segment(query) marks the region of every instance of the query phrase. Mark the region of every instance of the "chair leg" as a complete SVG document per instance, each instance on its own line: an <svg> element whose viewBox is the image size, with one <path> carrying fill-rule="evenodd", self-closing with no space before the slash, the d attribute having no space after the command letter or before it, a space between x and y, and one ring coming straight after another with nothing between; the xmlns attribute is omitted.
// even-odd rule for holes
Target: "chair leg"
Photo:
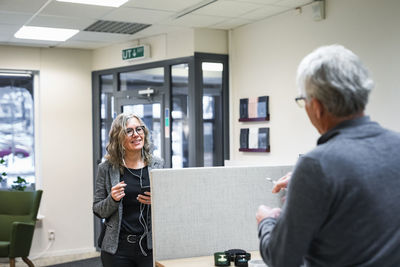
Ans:
<svg viewBox="0 0 400 267"><path fill-rule="evenodd" d="M34 267L34 264L26 257L22 257L23 261L30 267Z"/></svg>
<svg viewBox="0 0 400 267"><path fill-rule="evenodd" d="M9 258L10 267L15 267L15 258Z"/></svg>

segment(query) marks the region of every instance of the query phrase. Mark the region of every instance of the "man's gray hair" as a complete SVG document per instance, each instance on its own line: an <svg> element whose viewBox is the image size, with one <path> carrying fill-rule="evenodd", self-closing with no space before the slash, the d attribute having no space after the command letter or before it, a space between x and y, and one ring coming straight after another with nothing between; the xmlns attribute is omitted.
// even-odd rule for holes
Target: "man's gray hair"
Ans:
<svg viewBox="0 0 400 267"><path fill-rule="evenodd" d="M299 65L297 72L297 85L301 95L307 99L314 98L318 99L330 113L337 117L342 117L357 114L363 111L368 101L368 95L374 86L374 82L370 77L367 70L363 65L359 58L351 51L340 45L330 45L321 47L315 50L304 58Z"/></svg>

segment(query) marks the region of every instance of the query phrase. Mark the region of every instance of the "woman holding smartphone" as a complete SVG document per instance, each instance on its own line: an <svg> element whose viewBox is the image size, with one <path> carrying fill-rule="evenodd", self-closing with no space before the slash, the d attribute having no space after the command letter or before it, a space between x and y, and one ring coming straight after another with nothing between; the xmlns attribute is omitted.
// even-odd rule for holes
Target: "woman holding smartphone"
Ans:
<svg viewBox="0 0 400 267"><path fill-rule="evenodd" d="M151 146L148 129L140 118L135 115L120 114L113 121L109 135L109 142L106 148L107 152L105 161L99 164L94 197L93 210L96 215L105 220L105 228L104 237L101 243L101 259L104 267L149 267L153 266L152 251L151 212L150 208L151 202L150 184L149 173L151 169L162 168L162 160L152 155L150 151Z"/></svg>

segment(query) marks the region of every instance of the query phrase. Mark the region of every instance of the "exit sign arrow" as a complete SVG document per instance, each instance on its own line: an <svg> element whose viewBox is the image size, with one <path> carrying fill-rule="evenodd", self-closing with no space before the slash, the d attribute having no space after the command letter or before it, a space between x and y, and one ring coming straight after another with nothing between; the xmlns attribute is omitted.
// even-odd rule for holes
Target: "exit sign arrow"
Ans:
<svg viewBox="0 0 400 267"><path fill-rule="evenodd" d="M139 46L122 50L122 60L131 60L149 58L150 48L148 45L142 45L140 46Z"/></svg>

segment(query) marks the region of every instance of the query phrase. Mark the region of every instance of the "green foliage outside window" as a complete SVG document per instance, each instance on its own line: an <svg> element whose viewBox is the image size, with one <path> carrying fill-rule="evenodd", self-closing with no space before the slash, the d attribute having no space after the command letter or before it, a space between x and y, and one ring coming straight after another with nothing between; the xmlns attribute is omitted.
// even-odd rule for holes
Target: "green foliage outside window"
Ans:
<svg viewBox="0 0 400 267"><path fill-rule="evenodd" d="M19 191L24 191L27 187L27 181L23 178L19 176L16 178L18 179L13 182L15 184L13 185L12 186L12 190ZM6 172L2 172L0 175L0 182L4 181L7 174ZM5 161L2 157L0 160L0 165L5 164Z"/></svg>
<svg viewBox="0 0 400 267"><path fill-rule="evenodd" d="M1 172L0 178L0 182L2 182L4 178L3 177L7 176L7 173L3 172L2 174ZM5 162L3 158L1 158L0 161L0 165L5 164Z"/></svg>

